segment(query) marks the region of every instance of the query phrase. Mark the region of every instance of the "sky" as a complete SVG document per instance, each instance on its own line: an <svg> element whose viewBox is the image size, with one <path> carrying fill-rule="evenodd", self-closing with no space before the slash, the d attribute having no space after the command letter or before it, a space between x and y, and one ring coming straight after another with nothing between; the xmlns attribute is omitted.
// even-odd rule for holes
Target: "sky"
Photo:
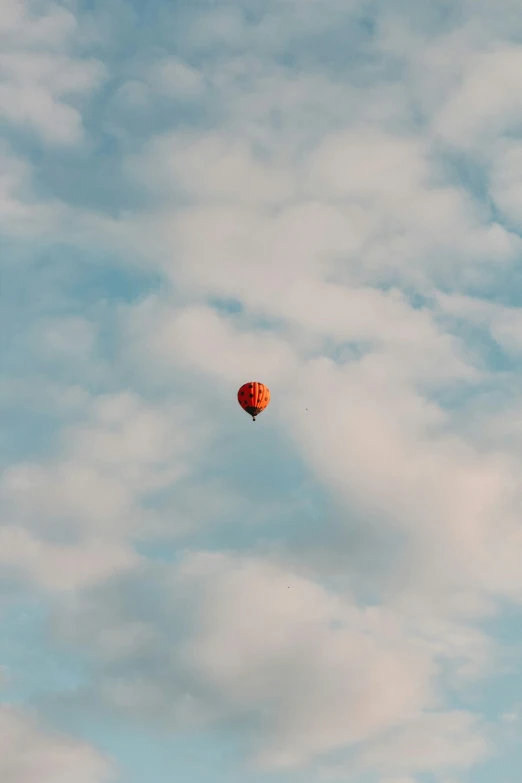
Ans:
<svg viewBox="0 0 522 783"><path fill-rule="evenodd" d="M522 184L522 19L519 0L68 0L0 0L0 257L1 265L0 600L0 779L7 783L519 783L522 766ZM270 387L271 403L254 424L237 403L237 389L251 380Z"/></svg>

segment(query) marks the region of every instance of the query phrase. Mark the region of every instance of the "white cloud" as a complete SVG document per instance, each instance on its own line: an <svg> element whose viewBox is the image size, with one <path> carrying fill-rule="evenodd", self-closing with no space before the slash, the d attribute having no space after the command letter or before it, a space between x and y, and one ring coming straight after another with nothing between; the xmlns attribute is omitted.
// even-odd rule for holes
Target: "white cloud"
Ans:
<svg viewBox="0 0 522 783"><path fill-rule="evenodd" d="M522 311L517 308L499 308L499 311L493 319L491 326L491 332L492 336L503 348L507 353L516 357L520 355L522 351L522 336L521 332L522 324Z"/></svg>
<svg viewBox="0 0 522 783"><path fill-rule="evenodd" d="M491 173L491 192L496 205L508 221L519 229L522 224L522 187L520 183L522 175L522 145L515 143L506 146L502 145L493 159Z"/></svg>
<svg viewBox="0 0 522 783"><path fill-rule="evenodd" d="M70 360L79 355L84 362L90 354L95 344L96 332L95 326L84 318L76 317L50 319L47 323L38 325L37 337L40 351L44 352L51 356L63 356Z"/></svg>
<svg viewBox="0 0 522 783"><path fill-rule="evenodd" d="M297 358L291 346L285 341L275 335L260 333L248 328L236 330L233 325L210 308L199 306L190 307L177 311L159 306L156 300L149 300L128 314L127 333L133 337L133 351L145 361L150 361L160 370L168 366L185 368L210 376L222 385L222 389L237 391L242 378L252 375L270 378L272 384L281 382L295 371Z"/></svg>
<svg viewBox="0 0 522 783"><path fill-rule="evenodd" d="M156 530L162 513L147 509L146 500L157 491L172 487L191 472L191 464L208 434L193 419L192 411L180 407L161 410L147 406L131 394L102 396L90 402L90 409L85 422L71 425L62 432L62 451L53 461L13 464L3 472L0 487L4 526L0 533L3 544L0 560L3 564L19 571L41 586L52 590L71 589L102 581L114 574L135 566L140 562L128 542L128 537ZM168 517L170 530L176 529L176 521L169 512ZM183 526L187 521L181 518L177 524Z"/></svg>
<svg viewBox="0 0 522 783"><path fill-rule="evenodd" d="M366 751L362 751L359 757L359 764L373 770L380 769L389 772L393 770L411 772L431 772L448 770L454 768L470 768L487 758L490 752L490 746L485 730L476 716L469 713L456 711L448 713L428 713L413 722L391 732L389 736L378 741Z"/></svg>
<svg viewBox="0 0 522 783"><path fill-rule="evenodd" d="M139 559L131 549L117 542L111 543L107 537L96 540L90 539L76 545L55 544L40 540L23 528L14 526L0 529L0 560L5 574L11 573L16 576L20 573L27 576L36 586L50 591L73 590L81 589L105 580L117 573L131 569L139 563Z"/></svg>
<svg viewBox="0 0 522 783"><path fill-rule="evenodd" d="M418 783L414 778L408 776L408 777L401 776L399 777L395 777L389 778L391 777L382 778L378 783Z"/></svg>
<svg viewBox="0 0 522 783"><path fill-rule="evenodd" d="M15 155L6 145L1 145L0 150L0 224L4 233L10 236L28 238L44 235L57 226L59 220L63 213L63 206L53 201L45 203L37 199L34 194L33 169L28 161Z"/></svg>
<svg viewBox="0 0 522 783"><path fill-rule="evenodd" d="M495 595L508 595L518 600L522 586L515 565L520 546L517 523L519 454L504 446L491 453L484 452L484 426L474 433L468 421L461 423L425 394L459 382L478 383L482 377L466 361L458 342L440 332L429 314L411 309L401 297L368 290L367 300L360 289L341 298L340 289L331 288L341 303L337 309L327 298L324 309L303 306L297 325L310 328L309 350L324 327L325 336L356 340L374 340L374 350L340 364L305 358L306 344L292 348L293 333L289 331L285 341L241 327L242 319L221 317L207 308L195 307L175 312L155 310L151 300L130 316L130 323L144 341L138 352L159 366L186 368L211 377L220 384L220 394L233 395L240 381L236 368L261 378L278 389L269 413L289 435L322 484L334 490L346 508L355 508L364 516L377 517L386 530L407 538L399 564L388 575L401 596L421 608L427 600L433 609L463 612L483 611ZM375 575L382 589L384 575ZM290 308L282 315L293 316Z"/></svg>
<svg viewBox="0 0 522 783"><path fill-rule="evenodd" d="M138 716L172 726L242 724L244 741L255 764L268 768L287 768L309 764L323 754L352 747L357 754L356 770L377 770L390 775L417 770L434 770L469 764L486 753L483 731L475 716L465 713L425 712L439 707L444 693L439 678L442 668L459 678L463 659L476 657L483 643L462 625L430 627L424 618L417 622L384 606L360 607L350 596L329 591L304 570L294 570L282 561L240 554L196 552L187 554L179 564L150 568L136 581L124 581L106 590L75 596L56 613L54 628L69 643L79 644L94 660L99 697L131 718ZM161 609L143 589L141 579L161 589ZM406 754L410 734L413 738L414 750ZM125 665L120 673L113 667L116 660ZM125 597L134 594L144 596L138 602Z"/></svg>
<svg viewBox="0 0 522 783"><path fill-rule="evenodd" d="M232 201L236 202L241 195L244 203L269 204L283 202L292 195L292 179L288 172L254 159L247 145L233 138L229 139L209 135L201 137L191 134L170 134L154 140L148 148L147 153L129 164L131 172L142 182L148 183L152 191L157 193L159 187L168 197L169 193L185 193L203 202L207 201L221 203ZM249 187L244 189L248 181Z"/></svg>
<svg viewBox="0 0 522 783"><path fill-rule="evenodd" d="M519 243L518 238L490 220L464 189L445 184L426 139L413 136L392 134L359 128L325 139L311 158L311 177L325 198L345 199L364 207L372 216L372 229L365 244L363 270L369 283L389 273L398 273L402 284L408 282L425 287L428 279L435 281L453 280L479 264L513 258ZM454 265L458 253L460 264L467 264L462 271L456 273Z"/></svg>
<svg viewBox="0 0 522 783"><path fill-rule="evenodd" d="M140 124L146 121L147 116L155 111L158 100L166 102L176 101L176 105L197 104L204 96L207 85L205 74L172 55L153 59L149 65L130 68L129 78L115 91L111 107L119 134L125 134L130 140L131 136L128 125L128 114L132 113L134 120L134 131L138 116ZM158 164L163 172L165 164L169 167L172 161L159 159ZM158 144L158 154L162 153L161 145Z"/></svg>
<svg viewBox="0 0 522 783"><path fill-rule="evenodd" d="M68 459L62 464L47 466L28 464L15 465L5 472L2 481L3 500L11 511L13 520L19 520L28 525L36 526L42 533L50 526L51 530L61 530L63 536L68 529L77 534L78 528L104 530L109 522L112 527L127 520L132 508L128 492L125 487L94 468Z"/></svg>
<svg viewBox="0 0 522 783"><path fill-rule="evenodd" d="M218 7L211 7L191 18L187 23L186 44L193 51L214 53L216 48L235 54L243 51L254 52L266 57L282 51L294 42L307 41L310 35L323 33L356 15L365 6L361 0L351 0L343 2L339 0L328 0L322 3L312 0L298 3L294 0L284 0L284 2L269 2L264 5L261 12L248 14L242 7L234 3L228 3Z"/></svg>
<svg viewBox="0 0 522 783"><path fill-rule="evenodd" d="M477 54L469 59L466 65L461 85L451 96L438 115L435 125L436 131L452 142L467 148L482 144L508 131L520 129L522 121L522 102L520 96L522 85L521 67L522 63L522 51L520 47L497 44L484 53Z"/></svg>
<svg viewBox="0 0 522 783"><path fill-rule="evenodd" d="M37 511L39 530L45 529L45 522L59 530L60 522L76 530L117 530L120 526L132 525L136 496L167 485L186 473L187 457L195 451L205 436L201 429L187 419L192 413L181 408L161 411L145 405L133 395L119 394L95 398L86 422L70 426L62 433L64 456L50 464L23 463L14 465L5 472L2 481L3 498L13 510L14 517L30 524Z"/></svg>
<svg viewBox="0 0 522 783"><path fill-rule="evenodd" d="M4 38L4 43L9 44L13 42L13 37L17 40L21 40L24 45L33 47L37 49L41 47L45 48L66 43L77 29L77 22L75 16L63 6L48 1L39 7L46 9L44 14L38 15L36 4L23 0L14 4L7 1L2 3L0 11L0 33Z"/></svg>
<svg viewBox="0 0 522 783"><path fill-rule="evenodd" d="M16 127L26 127L38 135L46 142L54 144L73 144L81 139L83 131L81 114L77 107L70 104L68 98L81 96L94 90L104 77L104 68L100 62L72 57L67 51L77 32L76 20L69 11L53 3L44 4L44 14L33 13L30 4L20 3L19 12L4 17L0 32L3 47L0 62L2 76L0 80L0 116Z"/></svg>
<svg viewBox="0 0 522 783"><path fill-rule="evenodd" d="M325 484L334 487L349 508L356 508L397 534L406 535L400 565L395 574L412 600L425 608L433 603L468 611L480 608L484 599L495 594L508 595L518 600L522 585L515 564L521 541L517 519L520 500L518 489L519 462L516 455L503 451L483 452L479 440L477 444L454 429L452 421L442 409L426 400L399 377L390 375L389 366L374 355L358 364L339 367L323 360L312 363L300 380L298 393L292 394L292 405L298 410L307 407L315 412L312 417L302 413L289 419L302 452Z"/></svg>
<svg viewBox="0 0 522 783"><path fill-rule="evenodd" d="M514 564L519 545L516 521L518 461L508 454L483 455L476 441L455 428L456 420L429 399L429 392L483 380L475 354L444 328L427 308L417 310L397 291L384 292L356 279L359 270L372 281L372 263L380 257L362 206L335 202L284 205L274 216L258 206L247 209L240 205L240 188L236 182L227 194L231 205L205 205L170 213L147 227L146 236L154 229L154 248L175 284L182 283L192 297L213 295L238 298L248 310L244 318L225 319L200 306L155 314L152 300L129 315L129 323L142 344L140 354L154 358L156 367L169 362L221 379L230 389L237 380L237 366L278 384L278 398L284 410L281 426L289 427L301 453L325 485L336 488L348 506L377 517L391 530L407 536L409 553L400 578L405 593L420 605L424 599L463 611L482 611L496 593L519 597L521 586ZM423 145L410 139L392 139L387 135L356 133L327 140L323 149L333 156L329 164L317 157L317 171L324 173L326 193L361 201L370 196L382 221L395 220L406 238L396 275L410 277L403 261L418 251L421 273L429 279L432 269L420 249L432 253L434 242L444 243L473 270L479 253L482 259L509 258L514 246L500 228L487 225L464 191L433 187ZM339 368L322 360L305 365L306 350L323 350L326 338L337 344L362 342L364 357ZM248 329L249 313L263 314L286 325L284 340ZM196 165L189 161L186 188L194 198L206 200L210 191ZM385 172L404 170L399 199ZM351 176L360 159L373 161L375 168L358 167L359 177ZM351 268L348 261L359 250L365 263ZM342 285L333 276L342 267L348 280ZM316 411L313 417L294 416L309 406ZM509 339L499 321L496 339ZM500 512L505 520L501 535L495 519ZM364 219L357 235L358 214Z"/></svg>
<svg viewBox="0 0 522 783"><path fill-rule="evenodd" d="M111 763L91 746L65 735L51 732L41 727L33 717L16 708L3 704L0 708L0 777L4 783L33 783L37 780L41 783L69 783L73 780L77 783L107 783L114 779L114 771Z"/></svg>
<svg viewBox="0 0 522 783"><path fill-rule="evenodd" d="M302 302L308 319L321 307L330 312L334 298L339 320L352 311L352 303L345 302L326 281L355 285L357 297L364 294L359 287L384 283L430 291L436 284L481 284L494 274L496 263L501 268L509 264L520 250L520 238L492 220L491 216L462 188L444 183L441 169L432 158L429 145L419 138L357 127L342 133L324 135L320 144L298 161L285 151L256 159L252 145L229 134L210 134L190 141L175 134L154 141L144 153L127 163L134 178L147 187L161 206L153 215L140 217L127 227L138 246L146 239L146 250L177 286L182 284L185 291L237 297L248 306L282 318L292 314L295 300Z"/></svg>
<svg viewBox="0 0 522 783"><path fill-rule="evenodd" d="M192 704L191 714L213 721L243 720L248 733L246 738L259 765L285 767L303 764L324 752L374 737L383 731L415 717L435 700L433 677L438 670L433 654L418 636L406 634L399 618L383 609L361 610L350 600L332 594L311 579L261 558L202 553L187 556L178 568L163 569L162 584L167 598L159 615L152 609L121 602L120 590L105 598L96 595L74 602L67 613L58 618L60 633L79 644L85 639L98 656L103 697L120 707L188 725L184 705ZM121 651L124 644L127 676L112 673L104 666L114 658L114 643ZM104 630L109 627L114 638L108 638ZM185 633L179 637L180 621Z"/></svg>
<svg viewBox="0 0 522 783"><path fill-rule="evenodd" d="M425 156L424 143L416 137L392 136L369 128L351 132L345 132L325 139L313 155L311 162L311 175L317 186L322 184L328 196L333 192L339 196L363 199L376 196L397 203L404 197L411 196L411 190L416 189L421 181L427 179L429 171Z"/></svg>
<svg viewBox="0 0 522 783"><path fill-rule="evenodd" d="M159 93L175 97L183 97L188 98L200 96L205 86L204 78L201 73L175 57L167 57L156 62L150 66L147 76L151 87Z"/></svg>
<svg viewBox="0 0 522 783"><path fill-rule="evenodd" d="M196 594L195 614L192 623L192 636L182 647L182 659L195 673L199 682L222 701L225 711L254 713L262 722L265 739L258 756L259 763L278 766L290 766L303 763L317 754L367 738L414 715L432 700L431 679L434 672L433 661L415 642L401 636L391 624L346 605L309 580L255 559L243 558L236 560L217 555L201 555L188 559L173 582L181 589Z"/></svg>
<svg viewBox="0 0 522 783"><path fill-rule="evenodd" d="M428 35L424 7L409 3L377 13L376 35L368 33L362 66L349 42L339 59L319 37L360 10L360 2L299 3L291 0L250 16L232 5L216 8L183 29L183 61L158 45L116 73L126 81L105 109L134 108L147 123L148 109L172 104L202 108L209 132L179 132L167 126L140 151L133 123L127 122L124 173L148 204L113 221L76 213L67 230L75 242L141 253L145 270L163 273L174 290L116 311L118 365L97 384L129 385L155 397L149 403L130 392L93 399L81 391L41 386L54 411L62 398L75 422L64 430L56 454L13 464L2 473L3 526L0 532L0 560L5 571L59 594L62 633L94 661L92 689L127 713L185 728L193 719L242 727L257 763L280 767L305 764L331 750L357 753L364 768L389 783L412 783L415 770L435 772L472 765L485 755L484 729L473 714L451 712L444 687L464 693L495 667L496 645L462 620L492 610L495 598L522 599L519 469L522 456L517 392L495 417L480 398L483 389L502 385L467 327L486 334L515 359L521 350L519 310L484 302L489 280L506 274L520 253L520 238L495 221L489 195L510 225L519 226L518 145L490 141L520 125L518 45L486 48L476 26L492 12L482 3L473 24ZM230 442L229 420L209 423L221 405L235 407L235 390L248 377L265 380L274 392L263 436L297 453L308 484L335 499L335 516L320 519L321 555L274 533L281 511L265 498L254 512L269 519L271 542L247 539L252 555L190 555L180 565L149 566L134 553L129 540L162 527L174 535L218 514L237 517L248 500L233 489L235 474L205 455L221 476L197 484L189 481L213 432ZM70 144L82 139L81 104L105 77L99 62L74 55L81 26L61 5L44 4L45 15L32 14L32 5L0 6L4 82L0 87L0 111L15 129L31 127L47 143ZM73 210L46 208L33 197L31 166L7 153L0 185L0 220L9 228L53 227ZM38 324L39 357L51 372L79 357L94 364L99 332L92 317L70 316ZM484 188L492 186L486 198L450 171L450 146L470 152ZM221 316L207 302L212 298L240 300L241 313ZM359 561L357 545L368 529L377 567ZM283 64L289 40L305 44L293 67ZM186 383L194 397L189 405L156 399L175 396ZM168 496L168 515L152 506L161 492ZM341 590L337 595L319 584L322 573ZM277 564L260 550L269 545L281 555ZM366 589L379 605L364 609ZM426 295L425 305L411 304L418 291Z"/></svg>
<svg viewBox="0 0 522 783"><path fill-rule="evenodd" d="M521 329L522 325L522 311L517 306L507 306L490 301L456 294L457 295L437 295L437 303L445 314L460 321L465 325L480 329L490 337L508 356L517 357L522 349Z"/></svg>

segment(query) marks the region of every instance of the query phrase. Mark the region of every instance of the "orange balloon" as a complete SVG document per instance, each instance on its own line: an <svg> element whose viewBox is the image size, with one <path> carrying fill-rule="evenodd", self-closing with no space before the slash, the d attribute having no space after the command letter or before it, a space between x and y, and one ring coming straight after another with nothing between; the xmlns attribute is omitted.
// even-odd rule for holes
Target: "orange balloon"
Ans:
<svg viewBox="0 0 522 783"><path fill-rule="evenodd" d="M251 415L254 422L257 415L266 408L270 401L270 391L264 384L256 382L251 382L243 385L238 391L237 395L239 403L244 410Z"/></svg>

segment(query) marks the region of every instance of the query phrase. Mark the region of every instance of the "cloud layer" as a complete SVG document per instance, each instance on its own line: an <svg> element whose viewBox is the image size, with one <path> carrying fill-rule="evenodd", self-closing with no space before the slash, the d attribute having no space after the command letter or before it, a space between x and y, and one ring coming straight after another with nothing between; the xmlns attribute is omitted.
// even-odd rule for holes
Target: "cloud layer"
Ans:
<svg viewBox="0 0 522 783"><path fill-rule="evenodd" d="M66 654L82 668L82 682L64 691L48 687L4 652L8 681L2 714L6 782L23 783L35 775L97 783L112 779L133 783L155 757L155 783L196 774L158 761L170 741L189 737L201 759L209 741L219 749L234 746L234 765L201 766L201 781L247 773L262 781L341 780L353 783L416 783L498 779L518 763L505 713L517 717L517 626L522 592L520 385L520 136L522 113L518 91L521 24L515 3L459 3L273 2L127 5L27 2L0 4L1 72L0 224L5 240L6 381L0 399L3 413L0 548L4 634L17 643L9 618L34 601L42 611L33 663ZM235 402L236 389L251 378L270 387L272 402L253 428ZM105 762L88 721L108 727L104 742L116 764Z"/></svg>

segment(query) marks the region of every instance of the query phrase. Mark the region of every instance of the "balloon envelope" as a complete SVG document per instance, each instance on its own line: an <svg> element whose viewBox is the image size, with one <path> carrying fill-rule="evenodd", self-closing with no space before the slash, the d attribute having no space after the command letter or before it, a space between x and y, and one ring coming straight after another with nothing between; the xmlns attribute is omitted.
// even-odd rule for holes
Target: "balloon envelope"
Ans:
<svg viewBox="0 0 522 783"><path fill-rule="evenodd" d="M250 382L243 385L238 391L237 395L239 403L244 410L251 415L254 421L257 415L266 408L270 401L270 391L264 384L257 382Z"/></svg>

